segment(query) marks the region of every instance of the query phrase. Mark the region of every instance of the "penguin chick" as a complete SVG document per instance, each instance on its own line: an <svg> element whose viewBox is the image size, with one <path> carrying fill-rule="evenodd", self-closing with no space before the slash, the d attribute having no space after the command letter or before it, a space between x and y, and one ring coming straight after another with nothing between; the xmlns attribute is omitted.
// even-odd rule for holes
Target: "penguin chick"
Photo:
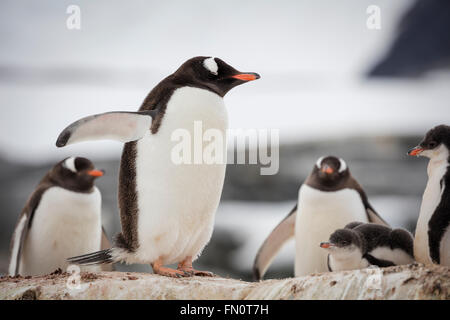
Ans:
<svg viewBox="0 0 450 320"><path fill-rule="evenodd" d="M440 125L430 130L429 130L420 144L407 153L411 156L422 156L430 158L427 169L428 179L425 190L423 194L420 211L415 233L414 246L414 254L417 261L421 263L428 264L434 263L446 266L450 266L450 189L446 187L450 185L450 126L444 125Z"/></svg>
<svg viewBox="0 0 450 320"><path fill-rule="evenodd" d="M414 262L413 253L413 237L408 231L401 229L392 229L386 226L370 223L364 223L354 222L349 224L343 229L339 229L332 233L328 241L320 243L320 247L328 251L327 263L329 271L338 271L360 269L373 265L380 267L408 264Z"/></svg>

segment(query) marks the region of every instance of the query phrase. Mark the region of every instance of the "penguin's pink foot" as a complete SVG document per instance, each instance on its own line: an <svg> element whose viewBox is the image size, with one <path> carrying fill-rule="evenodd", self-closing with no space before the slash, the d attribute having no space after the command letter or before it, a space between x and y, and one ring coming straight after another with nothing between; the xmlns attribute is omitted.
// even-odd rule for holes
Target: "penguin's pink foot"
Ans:
<svg viewBox="0 0 450 320"><path fill-rule="evenodd" d="M154 263L152 264L151 265L154 273L163 276L175 278L188 277L192 276L192 275L184 271L180 270L176 270L169 268L163 266L159 259Z"/></svg>
<svg viewBox="0 0 450 320"><path fill-rule="evenodd" d="M178 266L178 270L182 271L192 276L211 277L215 277L216 275L210 272L197 270L192 267L192 257L187 257L186 259L181 262Z"/></svg>

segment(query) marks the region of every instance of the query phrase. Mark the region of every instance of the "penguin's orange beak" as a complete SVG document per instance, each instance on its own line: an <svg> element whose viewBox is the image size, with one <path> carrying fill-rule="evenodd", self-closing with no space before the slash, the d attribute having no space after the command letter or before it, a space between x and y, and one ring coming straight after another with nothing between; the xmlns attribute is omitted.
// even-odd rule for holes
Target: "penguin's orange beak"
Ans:
<svg viewBox="0 0 450 320"><path fill-rule="evenodd" d="M321 244L320 242L320 247L326 249L327 249L334 246L334 244L329 242L322 242Z"/></svg>
<svg viewBox="0 0 450 320"><path fill-rule="evenodd" d="M256 80L260 78L259 74L255 73L241 73L231 76L232 78L244 81L251 81Z"/></svg>
<svg viewBox="0 0 450 320"><path fill-rule="evenodd" d="M86 173L89 175L95 177L100 177L104 175L104 171L102 170L91 170Z"/></svg>
<svg viewBox="0 0 450 320"><path fill-rule="evenodd" d="M332 174L334 172L333 168L329 167L331 166L325 165L321 168L321 171L328 174Z"/></svg>
<svg viewBox="0 0 450 320"><path fill-rule="evenodd" d="M410 150L409 150L407 154L410 156L417 156L421 154L424 150L424 149L419 146L416 146L416 147Z"/></svg>

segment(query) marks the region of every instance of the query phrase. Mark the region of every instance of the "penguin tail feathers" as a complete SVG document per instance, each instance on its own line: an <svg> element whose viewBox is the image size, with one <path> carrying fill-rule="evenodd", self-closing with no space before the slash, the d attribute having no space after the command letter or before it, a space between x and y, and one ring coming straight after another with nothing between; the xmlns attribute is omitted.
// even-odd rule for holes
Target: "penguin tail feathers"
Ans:
<svg viewBox="0 0 450 320"><path fill-rule="evenodd" d="M96 252L78 256L69 258L68 257L67 261L72 264L83 265L90 265L107 264L116 262L114 258L112 253L112 249L108 249L106 250L98 251Z"/></svg>

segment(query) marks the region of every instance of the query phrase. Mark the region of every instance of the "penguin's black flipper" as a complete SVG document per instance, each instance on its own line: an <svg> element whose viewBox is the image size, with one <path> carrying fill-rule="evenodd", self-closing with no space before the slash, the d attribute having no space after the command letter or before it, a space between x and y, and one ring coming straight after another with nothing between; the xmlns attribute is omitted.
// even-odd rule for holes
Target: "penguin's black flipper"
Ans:
<svg viewBox="0 0 450 320"><path fill-rule="evenodd" d="M260 280L263 276L278 252L287 241L294 236L295 232L295 225L297 209L297 205L291 210L291 211L275 228L266 239L260 248L255 258L253 268L253 273L255 280Z"/></svg>
<svg viewBox="0 0 450 320"><path fill-rule="evenodd" d="M359 193L364 205L366 212L367 218L369 222L378 224L390 227L388 223L381 217L371 205L369 202L367 194L365 192L359 183L355 180L354 181L354 187Z"/></svg>
<svg viewBox="0 0 450 320"><path fill-rule="evenodd" d="M372 265L380 267L386 267L395 266L395 264L393 262L381 259L376 258L370 254L365 254L363 257Z"/></svg>
<svg viewBox="0 0 450 320"><path fill-rule="evenodd" d="M333 271L330 265L330 254L328 254L327 257L327 264L328 270L329 272L333 272Z"/></svg>
<svg viewBox="0 0 450 320"><path fill-rule="evenodd" d="M106 250L111 248L112 247L108 237L104 228L103 226L102 229L101 246L100 250Z"/></svg>
<svg viewBox="0 0 450 320"><path fill-rule="evenodd" d="M70 263L81 265L91 265L104 264L113 263L114 261L111 252L113 251L110 249L106 249L108 250L104 250L88 254L78 256L69 258L66 260Z"/></svg>
<svg viewBox="0 0 450 320"><path fill-rule="evenodd" d="M9 266L8 274L11 276L15 276L19 274L22 252L23 254L23 249L29 228L29 215L23 213L20 217L13 234L11 242L11 248Z"/></svg>
<svg viewBox="0 0 450 320"><path fill-rule="evenodd" d="M56 146L61 147L78 142L96 140L116 140L124 143L141 139L150 128L156 111L145 111L141 112L110 112L89 116L81 119L73 123L63 130L57 139Z"/></svg>
<svg viewBox="0 0 450 320"><path fill-rule="evenodd" d="M373 209L369 204L369 207L366 207L366 211L369 222L378 224L386 226L390 227L389 226L389 224Z"/></svg>
<svg viewBox="0 0 450 320"><path fill-rule="evenodd" d="M44 180L40 185L29 198L20 216L12 237L11 244L9 266L8 275L13 276L18 275L19 273L23 248L29 231L32 225L34 214L37 207L43 194L51 185Z"/></svg>
<svg viewBox="0 0 450 320"><path fill-rule="evenodd" d="M390 238L391 246L395 249L400 249L404 251L413 258L414 258L414 239L412 235L409 231L402 229L394 229L390 234Z"/></svg>

